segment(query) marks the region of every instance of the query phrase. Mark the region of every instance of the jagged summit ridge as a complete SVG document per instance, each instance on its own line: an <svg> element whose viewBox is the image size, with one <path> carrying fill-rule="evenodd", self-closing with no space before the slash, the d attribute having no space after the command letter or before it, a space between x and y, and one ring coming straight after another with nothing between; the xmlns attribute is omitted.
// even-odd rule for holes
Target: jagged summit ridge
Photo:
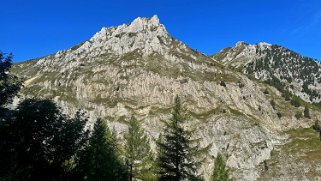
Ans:
<svg viewBox="0 0 321 181"><path fill-rule="evenodd" d="M122 57L131 54L130 57L137 56L142 58L146 61L150 60L146 57L154 56L152 57L159 56L160 59L165 59L174 62L183 62L188 59L193 60L206 59L208 62L213 60L201 53L194 51L183 43L173 38L166 30L165 26L161 24L158 17L155 15L150 18L138 17L129 24L123 24L119 26L110 27L108 28L104 27L87 41L71 48L67 50L57 52L56 54L39 59L36 64L42 66L44 71L51 71L52 67L57 65L62 67L61 72L67 71L67 70L85 63L102 59L106 61L112 57L121 61ZM188 62L192 65L191 61Z"/></svg>
<svg viewBox="0 0 321 181"><path fill-rule="evenodd" d="M272 44L265 42L260 42L256 44L250 44L244 41L238 41L235 45L235 47L242 46L256 46L265 47L263 46L268 47L272 46Z"/></svg>
<svg viewBox="0 0 321 181"><path fill-rule="evenodd" d="M152 32L150 31L157 31L159 35L161 33L165 34L163 35L168 34L163 24L160 24L159 19L157 15L155 15L151 18L139 17L135 19L129 24L124 24L119 26L113 27L104 27L91 38L91 40L93 40L98 39L103 37L108 38L110 38L110 35L117 35L127 33L146 33L148 34Z"/></svg>
<svg viewBox="0 0 321 181"><path fill-rule="evenodd" d="M280 47L280 46L269 44L271 43L264 42L260 42L256 44L250 44L244 41L238 41L235 45L234 47L225 48L218 53L211 56L214 58L214 59L224 64L229 64L233 66L234 67L239 67L249 63L255 58L261 58L266 55L260 53L260 52L264 52L267 50L271 50L273 46L274 47Z"/></svg>
<svg viewBox="0 0 321 181"><path fill-rule="evenodd" d="M266 48L270 49L272 46L272 44L265 42L260 42L256 44L250 44L244 41L238 41L235 45L234 49L235 48L239 48L241 47L247 50L260 49L268 49ZM225 49L221 50L221 53L223 50Z"/></svg>
<svg viewBox="0 0 321 181"><path fill-rule="evenodd" d="M109 53L122 54L134 51L135 50L140 50L144 54L150 54L156 52L163 54L166 50L165 46L171 44L171 38L168 34L164 26L165 25L160 24L158 17L156 15L151 18L136 18L132 23L128 24L124 24L120 26L108 28L104 27L101 31L98 32L78 50L81 51L79 52L88 50L91 52L98 48L98 49L104 53Z"/></svg>
<svg viewBox="0 0 321 181"><path fill-rule="evenodd" d="M145 30L146 28L153 27L151 28L162 26L164 29L164 26L160 24L160 23L159 19L157 15L155 15L151 18L145 18L139 17L134 20L129 26L129 30L132 32L136 32Z"/></svg>
<svg viewBox="0 0 321 181"><path fill-rule="evenodd" d="M104 27L91 38L87 41L69 49L57 52L53 57L46 57L39 60L37 64L48 66L54 64L55 62L68 63L85 59L89 57L95 57L103 55L111 54L119 56L136 51L143 56L147 56L156 53L165 56L170 57L170 50L176 49L182 52L186 51L187 46L171 37L166 30L165 26L161 24L157 15L150 18L138 17L129 24L125 24L108 28Z"/></svg>

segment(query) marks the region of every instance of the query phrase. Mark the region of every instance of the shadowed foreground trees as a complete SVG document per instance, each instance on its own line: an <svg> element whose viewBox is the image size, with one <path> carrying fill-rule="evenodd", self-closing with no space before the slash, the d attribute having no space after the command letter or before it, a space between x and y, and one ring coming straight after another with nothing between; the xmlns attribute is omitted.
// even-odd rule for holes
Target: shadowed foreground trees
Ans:
<svg viewBox="0 0 321 181"><path fill-rule="evenodd" d="M5 155L0 156L7 158L7 168L0 168L5 172L1 172L1 178L4 180L59 180L68 178L73 169L73 158L81 148L85 142L87 137L87 133L84 129L87 120L84 117L82 113L78 112L73 119L61 113L60 109L52 102L48 100L28 99L22 102L14 112L11 119L6 120L6 133L2 135L4 142L1 146L1 150Z"/></svg>
<svg viewBox="0 0 321 181"><path fill-rule="evenodd" d="M27 99L20 103L16 110L10 111L10 116L2 120L0 136L0 152L1 156L0 169L0 181L13 180L52 180L86 180L93 181L99 180L128 181L130 178L128 165L133 165L133 178L145 181L158 180L174 181L191 180L189 181L201 180L197 169L200 162L197 155L204 150L198 148L197 140L192 140L191 137L192 132L184 129L184 121L185 119L181 110L181 104L179 98L175 98L175 104L170 121L165 122L165 127L162 138L157 142L158 153L157 164L153 163L153 158L147 137L139 126L139 122L135 118L130 119L128 131L125 135L125 154L121 156L115 133L110 130L105 122L98 118L90 135L85 128L87 120L83 113L79 112L72 118L62 113L59 107L49 100ZM220 175L214 174L215 178L228 178ZM215 170L222 164L215 162ZM123 158L127 158L127 166L125 163ZM222 174L226 175L225 169L218 169L224 171ZM156 164L158 168L154 168Z"/></svg>
<svg viewBox="0 0 321 181"><path fill-rule="evenodd" d="M94 130L89 138L89 132L84 128L87 121L83 113L77 112L73 119L61 113L60 109L51 100L25 99L12 114L11 119L6 119L6 126L1 129L6 131L1 133L2 141L0 145L1 160L0 169L0 180L99 180L128 181L128 175L127 168L120 158L115 136L108 128L105 122L99 119L94 126Z"/></svg>

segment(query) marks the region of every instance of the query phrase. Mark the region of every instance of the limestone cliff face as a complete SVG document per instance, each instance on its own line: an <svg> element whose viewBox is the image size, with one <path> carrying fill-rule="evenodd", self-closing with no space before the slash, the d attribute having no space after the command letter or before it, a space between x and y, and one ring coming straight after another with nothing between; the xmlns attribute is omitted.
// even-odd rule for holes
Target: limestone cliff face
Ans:
<svg viewBox="0 0 321 181"><path fill-rule="evenodd" d="M231 168L234 178L241 180L260 180L262 175L262 163L271 158L271 153L277 145L283 145L289 141L288 136L284 131L301 127L309 127L321 116L319 109L312 107L310 110L312 119L302 118L296 118L295 113L304 111L302 107L297 108L292 106L281 97L281 93L277 89L258 81L249 79L246 75L228 68L209 57L192 49L170 36L163 25L159 23L159 19L155 16L151 18L137 18L130 24L125 24L117 27L103 28L89 40L70 49L61 51L49 56L24 62L15 65L12 71L26 80L21 95L51 98L61 106L66 113L73 114L79 109L85 109L93 122L98 116L110 120L109 126L115 128L120 137L127 127L123 121L133 115L143 121L143 128L153 140L157 138L163 127L161 120L169 119L174 96L179 95L189 117L186 126L196 128L195 137L201 138L201 145L205 147L211 144L207 160L203 165L201 170L207 178L211 173L213 165L213 159L219 151L228 156L227 164ZM276 103L275 107L271 103L272 99ZM156 148L152 140L152 147ZM292 179L290 174L287 178Z"/></svg>

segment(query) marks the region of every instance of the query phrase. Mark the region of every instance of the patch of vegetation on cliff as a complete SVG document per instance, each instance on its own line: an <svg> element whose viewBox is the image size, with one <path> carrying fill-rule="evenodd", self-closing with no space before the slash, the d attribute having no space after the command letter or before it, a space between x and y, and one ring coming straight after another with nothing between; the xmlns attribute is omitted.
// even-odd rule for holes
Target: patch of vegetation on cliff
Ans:
<svg viewBox="0 0 321 181"><path fill-rule="evenodd" d="M316 176L321 176L318 169L321 165L321 143L319 133L311 128L300 128L296 129L290 130L286 132L289 137L289 142L283 145L277 147L272 151L271 155L271 159L267 160L266 163L268 170L264 170L264 163L261 164L262 168L262 174L261 179L264 180L264 178L272 178L281 179L284 175L285 172L289 175L288 179L293 178L294 180L302 178L306 175L306 179L310 180L314 180ZM283 165L289 165L288 168L284 168ZM294 164L296 166L290 166ZM291 168L291 170L287 169Z"/></svg>
<svg viewBox="0 0 321 181"><path fill-rule="evenodd" d="M285 145L285 150L289 153L302 152L300 158L310 162L321 158L321 141L319 135L319 133L314 130L310 128L303 128L299 129L291 130L287 133L290 135L291 142L289 144Z"/></svg>

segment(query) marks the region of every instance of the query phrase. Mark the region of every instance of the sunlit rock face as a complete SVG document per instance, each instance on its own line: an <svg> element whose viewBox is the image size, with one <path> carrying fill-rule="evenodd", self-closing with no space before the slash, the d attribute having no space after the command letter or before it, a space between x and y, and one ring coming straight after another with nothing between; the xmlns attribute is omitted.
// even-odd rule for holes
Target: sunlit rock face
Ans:
<svg viewBox="0 0 321 181"><path fill-rule="evenodd" d="M108 124L118 132L120 139L127 128L125 120L133 115L142 121L142 126L150 138L152 147L155 152L155 142L163 128L163 120L169 119L175 95L180 96L187 116L186 127L196 129L194 138L200 138L202 148L210 145L207 159L199 170L208 179L213 169L213 160L219 151L227 157L227 165L231 168L232 176L238 180L260 180L262 173L262 164L271 158L271 153L277 145L288 143L288 135L283 132L292 128L309 127L314 123L313 119L320 118L320 113L316 110L310 109L312 119L297 119L293 114L303 109L293 107L281 97L281 93L276 89L261 82L251 80L241 72L230 69L214 59L192 49L169 35L164 26L159 21L157 15L150 18L137 18L132 23L108 28L103 28L89 40L67 50L60 51L54 54L14 65L12 72L25 79L25 85L19 98L32 97L50 98L59 104L66 114L73 114L79 109L86 110L90 119L89 127L99 117L109 120ZM249 45L246 56L255 55L255 49ZM233 60L233 54L229 54L221 61L225 63ZM263 43L258 45L268 49L271 45ZM277 103L275 109L271 104L271 99ZM248 46L243 41L236 46ZM263 92L269 90L269 95ZM284 165L285 169L292 169ZM281 118L277 113L283 114ZM290 174L287 178L292 179Z"/></svg>

